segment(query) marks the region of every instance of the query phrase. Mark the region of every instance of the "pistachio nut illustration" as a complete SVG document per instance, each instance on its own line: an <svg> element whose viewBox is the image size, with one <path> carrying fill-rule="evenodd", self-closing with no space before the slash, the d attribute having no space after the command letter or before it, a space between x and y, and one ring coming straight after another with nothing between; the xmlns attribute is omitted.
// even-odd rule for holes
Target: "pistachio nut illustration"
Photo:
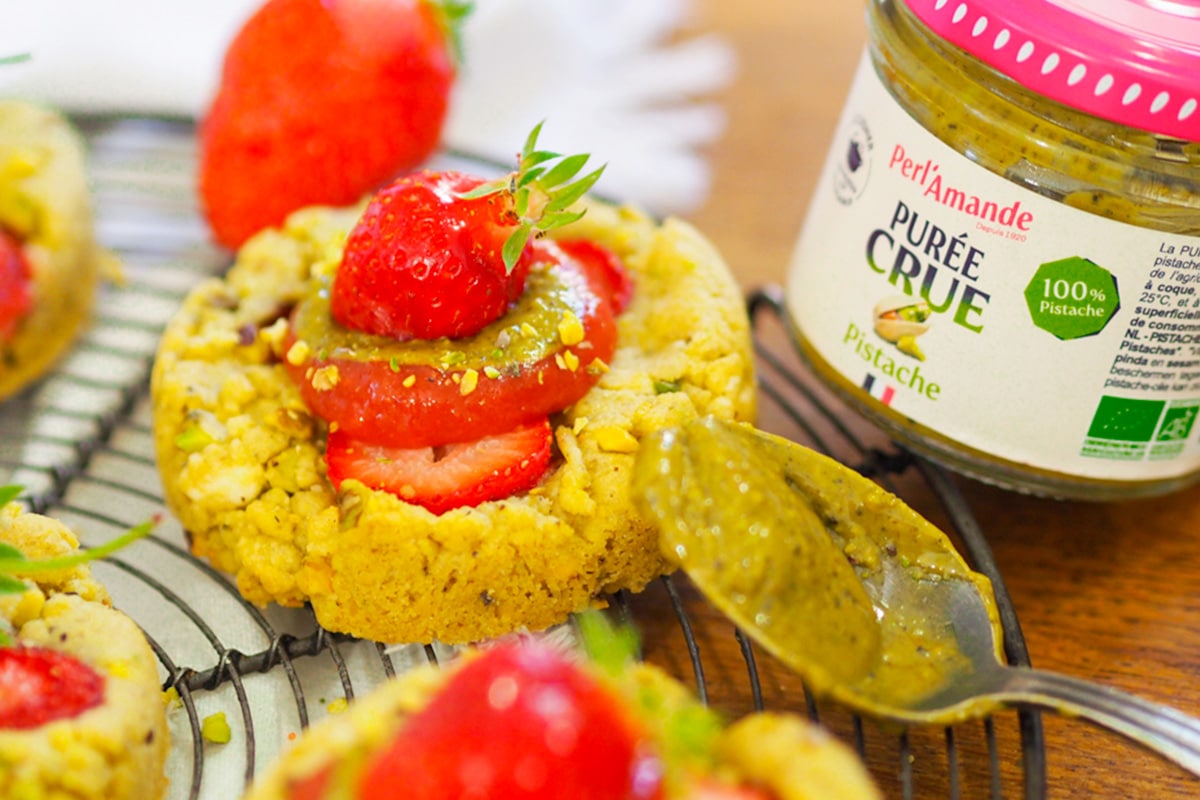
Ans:
<svg viewBox="0 0 1200 800"><path fill-rule="evenodd" d="M920 360L924 360L924 355L917 343L917 338L928 330L930 323L931 311L927 302L921 299L915 299L906 295L895 295L886 298L877 303L874 309L874 331L884 340L894 343L900 351Z"/></svg>

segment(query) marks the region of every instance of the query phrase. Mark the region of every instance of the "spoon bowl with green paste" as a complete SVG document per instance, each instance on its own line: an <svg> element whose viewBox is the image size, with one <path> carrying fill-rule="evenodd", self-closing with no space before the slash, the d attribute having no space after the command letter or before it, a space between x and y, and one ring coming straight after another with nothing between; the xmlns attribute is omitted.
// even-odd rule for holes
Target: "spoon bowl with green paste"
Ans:
<svg viewBox="0 0 1200 800"><path fill-rule="evenodd" d="M802 676L813 694L833 699L866 716L914 724L949 725L1014 706L1045 707L1119 732L1200 775L1200 720L1108 687L1072 677L1003 663L1002 631L990 581L969 566L944 533L893 495L847 466L795 443L746 425L705 418L661 432L643 442L637 461L634 488L641 507L659 525L663 552L681 567L700 591L747 635Z"/></svg>

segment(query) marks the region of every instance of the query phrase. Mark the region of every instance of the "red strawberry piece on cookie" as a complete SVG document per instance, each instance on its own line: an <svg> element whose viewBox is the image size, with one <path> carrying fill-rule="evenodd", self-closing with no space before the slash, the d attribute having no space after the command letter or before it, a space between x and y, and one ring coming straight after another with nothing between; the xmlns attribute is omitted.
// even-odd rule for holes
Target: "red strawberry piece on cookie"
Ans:
<svg viewBox="0 0 1200 800"><path fill-rule="evenodd" d="M7 340L13 335L20 321L30 310L33 300L31 285L31 272L19 240L6 231L0 228L0 342Z"/></svg>
<svg viewBox="0 0 1200 800"><path fill-rule="evenodd" d="M741 784L730 784L711 779L700 779L689 785L686 797L690 800L775 800L774 795L765 789L753 786Z"/></svg>
<svg viewBox="0 0 1200 800"><path fill-rule="evenodd" d="M534 487L551 461L552 430L547 418L511 431L469 442L410 449L399 449L355 441L336 431L329 434L326 455L329 478L336 488L347 478L354 478L370 488L390 492L408 502L421 505L437 515L453 508L501 498Z"/></svg>
<svg viewBox="0 0 1200 800"><path fill-rule="evenodd" d="M58 651L34 647L13 646L0 648L0 729L31 729L56 720L73 718L102 702L104 693L104 678L91 667L72 657Z"/></svg>
<svg viewBox="0 0 1200 800"><path fill-rule="evenodd" d="M504 345L505 333L488 340L484 359L459 366L452 361L411 359L387 342L377 342L368 359L350 353L350 345L358 341L330 321L329 301L316 294L295 308L287 351L299 340L304 357L285 361L310 410L353 438L393 447L412 448L475 439L502 432L556 412L573 404L595 384L617 348L617 324L607 299L608 285L594 279L592 270L548 240L531 243L538 271L533 278L551 295L526 306L541 311L533 316L510 318L509 328L519 328L519 339ZM322 374L336 373L336 380L321 380Z"/></svg>
<svg viewBox="0 0 1200 800"><path fill-rule="evenodd" d="M618 256L611 250L591 240L585 239L563 239L557 243L562 250L584 267L589 277L589 281L595 290L608 298L614 314L620 314L627 308L633 297L634 289L632 278Z"/></svg>

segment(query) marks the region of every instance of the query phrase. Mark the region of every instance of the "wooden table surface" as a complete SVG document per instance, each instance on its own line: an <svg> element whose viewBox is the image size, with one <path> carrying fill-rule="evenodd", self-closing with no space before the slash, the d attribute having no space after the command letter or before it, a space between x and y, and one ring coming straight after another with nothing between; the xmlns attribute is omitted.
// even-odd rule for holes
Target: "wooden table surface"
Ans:
<svg viewBox="0 0 1200 800"><path fill-rule="evenodd" d="M1023 629L1033 666L1100 681L1200 716L1200 488L1161 498L1108 504L1062 502L1022 496L958 479L991 544ZM712 196L691 218L716 242L747 289L783 281L787 262L866 37L861 1L787 2L783 0L697 0L693 24L696 32L717 32L735 48L739 64L737 77L720 98L729 115L728 129L711 154L715 170ZM1049 798L1200 797L1200 782L1176 766L1088 723L1045 714L1044 718ZM988 787L963 784L963 797L988 797ZM945 770L945 764L925 764L916 759L914 772ZM918 778L917 798L947 796L922 789ZM1005 797L1021 797L1018 786L1004 788Z"/></svg>

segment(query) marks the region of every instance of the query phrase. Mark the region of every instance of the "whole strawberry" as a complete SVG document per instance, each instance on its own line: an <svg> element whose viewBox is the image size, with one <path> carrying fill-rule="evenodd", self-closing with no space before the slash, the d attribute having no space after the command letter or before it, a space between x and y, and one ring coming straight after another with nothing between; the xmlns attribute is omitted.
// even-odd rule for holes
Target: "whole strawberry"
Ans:
<svg viewBox="0 0 1200 800"><path fill-rule="evenodd" d="M533 254L527 244L536 231L547 231L578 219L583 212L566 210L592 187L604 171L602 167L576 179L589 157L585 154L566 156L536 149L540 123L526 139L516 171L493 182L457 172L424 172L403 178L377 193L350 234L332 287L331 308L334 319L346 327L399 340L471 336L500 316L521 293Z"/></svg>
<svg viewBox="0 0 1200 800"><path fill-rule="evenodd" d="M462 173L424 171L398 180L376 194L348 238L342 262L335 279L331 308L334 318L345 327L399 339L461 338L500 316L522 293L530 259L528 253L522 254L510 275L498 254L511 230L511 203L498 196L465 200L458 197L484 183L484 179Z"/></svg>
<svg viewBox="0 0 1200 800"><path fill-rule="evenodd" d="M457 28L471 4L454 0L267 0L237 34L227 51L218 91L201 127L199 181L202 205L217 242L234 249L260 229L281 223L292 210L312 204L346 205L424 160L438 145L455 74Z"/></svg>
<svg viewBox="0 0 1200 800"><path fill-rule="evenodd" d="M462 667L423 710L408 720L399 736L369 764L359 784L359 798L425 800L654 800L662 797L662 766L656 754L643 747L643 731L614 694L567 657L542 643L503 644Z"/></svg>

